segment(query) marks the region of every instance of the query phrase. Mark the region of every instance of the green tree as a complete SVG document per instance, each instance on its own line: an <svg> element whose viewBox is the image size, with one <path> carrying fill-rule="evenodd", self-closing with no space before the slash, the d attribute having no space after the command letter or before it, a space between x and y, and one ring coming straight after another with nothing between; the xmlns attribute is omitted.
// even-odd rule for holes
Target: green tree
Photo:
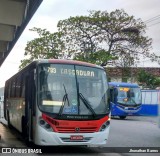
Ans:
<svg viewBox="0 0 160 156"><path fill-rule="evenodd" d="M26 58L22 60L21 61L21 65L19 67L20 69L25 67L26 65L30 63L34 60L41 58L41 59L56 58L54 59L63 58L64 54L62 53L64 46L63 48L63 44L61 40L61 33L59 32L51 33L45 29L38 28L34 28L29 30L35 32L39 35L39 37L32 40L28 42L26 47L25 50L25 54L24 54Z"/></svg>
<svg viewBox="0 0 160 156"><path fill-rule="evenodd" d="M157 80L154 82L155 87L160 87L160 78L159 77L155 79Z"/></svg>
<svg viewBox="0 0 160 156"><path fill-rule="evenodd" d="M127 67L135 65L135 63L141 56L150 58L155 61L156 55L150 52L152 40L145 35L146 25L139 19L135 20L134 16L130 16L123 10L116 10L109 13L106 11L90 11L88 16L81 16L71 17L67 19L59 21L57 26L59 31L55 33L51 33L45 29L37 28L30 29L32 31L38 33L39 37L33 40L28 42L25 51L25 56L28 58L24 58L21 62L20 68L22 68L35 59L44 58L67 58L79 60L93 63L98 64L104 66L108 64L111 60L113 64L120 67Z"/></svg>
<svg viewBox="0 0 160 156"><path fill-rule="evenodd" d="M153 58L151 59L155 60L155 54L150 54L149 51L151 47L152 40L145 35L146 24L140 19L135 20L134 16L130 16L122 10L116 10L109 13L106 11L90 11L90 14L87 16L81 16L71 17L65 20L59 21L58 26L58 30L63 33L62 37L65 42L66 52L68 52L68 56L71 57L71 56L75 59L82 60L90 62L99 64L104 66L111 60L115 60L114 64L118 66L120 65L119 61L125 58L125 66L127 61L128 61L127 65L134 65L137 60L139 60L140 56Z"/></svg>
<svg viewBox="0 0 160 156"><path fill-rule="evenodd" d="M145 87L153 89L159 86L160 86L160 78L157 77L153 75L148 72L147 72L144 70L140 70L137 75L137 79L143 86L143 87L147 88Z"/></svg>

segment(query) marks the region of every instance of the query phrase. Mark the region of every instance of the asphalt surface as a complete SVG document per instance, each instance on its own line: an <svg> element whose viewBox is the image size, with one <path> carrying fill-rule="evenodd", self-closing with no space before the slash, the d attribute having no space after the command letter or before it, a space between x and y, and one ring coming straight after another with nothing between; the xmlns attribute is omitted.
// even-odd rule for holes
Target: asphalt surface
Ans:
<svg viewBox="0 0 160 156"><path fill-rule="evenodd" d="M156 117L151 117L128 117L124 120L120 120L118 117L111 120L111 126L108 144L105 146L110 147L160 147L160 129L158 126L158 118Z"/></svg>
<svg viewBox="0 0 160 156"><path fill-rule="evenodd" d="M4 147L21 148L42 149L43 153L44 154L12 154L13 155L67 155L96 155L119 156L154 156L160 156L160 127L159 129L157 123L159 118L155 117L128 117L124 120L120 120L117 116L117 118L113 118L111 121L111 126L109 138L108 142L105 147L101 148L91 147L92 148L80 147L50 147L43 149L43 147L35 146L31 144L29 146L25 144L24 140L23 139L20 134L13 130L8 129L7 124L7 122L3 119L0 120L2 122L0 125L0 136L1 134L0 147L6 148ZM127 152L130 150L132 151L135 150L139 151L146 150L150 150L150 152L144 152L146 153L140 152L141 153L136 152L132 153ZM153 150L156 151L156 149L159 153L153 152Z"/></svg>
<svg viewBox="0 0 160 156"><path fill-rule="evenodd" d="M0 126L0 133L1 137L0 142L0 147L26 147L25 143L23 143L23 140L22 140L20 135L19 137L15 131L12 131L8 128L7 123L4 119L1 119L0 122L1 123Z"/></svg>

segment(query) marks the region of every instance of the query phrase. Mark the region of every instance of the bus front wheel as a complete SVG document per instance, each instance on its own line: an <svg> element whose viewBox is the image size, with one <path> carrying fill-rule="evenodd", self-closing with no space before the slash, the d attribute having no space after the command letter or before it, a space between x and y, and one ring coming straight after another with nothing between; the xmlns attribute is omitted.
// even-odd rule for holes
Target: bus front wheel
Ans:
<svg viewBox="0 0 160 156"><path fill-rule="evenodd" d="M125 116L120 116L119 115L120 119L125 119L127 117Z"/></svg>

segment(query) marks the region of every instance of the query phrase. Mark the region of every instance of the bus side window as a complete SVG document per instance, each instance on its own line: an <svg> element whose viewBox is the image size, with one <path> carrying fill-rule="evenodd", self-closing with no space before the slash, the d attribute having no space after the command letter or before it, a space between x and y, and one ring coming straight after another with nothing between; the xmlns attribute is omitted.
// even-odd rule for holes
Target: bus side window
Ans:
<svg viewBox="0 0 160 156"><path fill-rule="evenodd" d="M20 96L23 98L25 98L25 75L23 74L21 78L21 92L20 90L21 94Z"/></svg>
<svg viewBox="0 0 160 156"><path fill-rule="evenodd" d="M12 98L15 97L15 90L16 86L15 88L15 82L16 82L14 78L11 82L11 96Z"/></svg>
<svg viewBox="0 0 160 156"><path fill-rule="evenodd" d="M20 97L21 92L20 91L20 87L21 77L20 76L16 78L16 83L15 85L16 95L14 96L19 97Z"/></svg>
<svg viewBox="0 0 160 156"><path fill-rule="evenodd" d="M7 96L8 94L7 98L10 98L11 96L11 81L9 81L8 84L8 91Z"/></svg>

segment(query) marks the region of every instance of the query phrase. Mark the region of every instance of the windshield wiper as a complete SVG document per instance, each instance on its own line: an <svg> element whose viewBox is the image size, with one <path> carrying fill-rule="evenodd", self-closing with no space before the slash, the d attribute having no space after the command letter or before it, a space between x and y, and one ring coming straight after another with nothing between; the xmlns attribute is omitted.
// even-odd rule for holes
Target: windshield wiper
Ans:
<svg viewBox="0 0 160 156"><path fill-rule="evenodd" d="M62 104L59 111L59 115L61 116L65 105L67 99L68 105L69 106L70 105L67 92L64 84L63 85L65 91L65 95L63 97Z"/></svg>
<svg viewBox="0 0 160 156"><path fill-rule="evenodd" d="M130 99L135 103L133 104L138 105L133 98L130 97Z"/></svg>
<svg viewBox="0 0 160 156"><path fill-rule="evenodd" d="M89 110L90 110L94 117L95 115L96 117L96 113L95 112L89 103L86 99L82 94L83 93L80 93L78 94L81 99L87 108Z"/></svg>

